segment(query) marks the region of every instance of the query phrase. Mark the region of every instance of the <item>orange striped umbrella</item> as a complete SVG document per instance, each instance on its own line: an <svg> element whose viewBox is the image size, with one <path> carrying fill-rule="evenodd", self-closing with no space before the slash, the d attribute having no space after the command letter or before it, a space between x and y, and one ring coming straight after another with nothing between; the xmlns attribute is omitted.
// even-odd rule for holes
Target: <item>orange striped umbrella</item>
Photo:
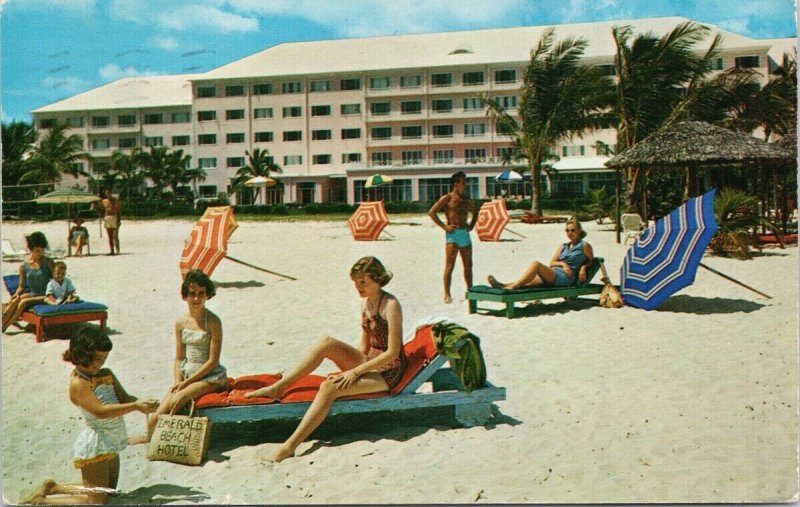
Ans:
<svg viewBox="0 0 800 507"><path fill-rule="evenodd" d="M478 236L481 241L499 241L500 235L511 220L504 200L500 199L484 203L479 210L476 228Z"/></svg>
<svg viewBox="0 0 800 507"><path fill-rule="evenodd" d="M347 222L355 240L364 241L375 241L389 222L383 201L372 201L370 202L362 202L359 207Z"/></svg>
<svg viewBox="0 0 800 507"><path fill-rule="evenodd" d="M221 206L219 207L208 207L202 216L194 226L184 247L180 262L180 270L184 276L190 269L199 269L210 276L221 260L226 256L228 239L238 226L231 206Z"/></svg>

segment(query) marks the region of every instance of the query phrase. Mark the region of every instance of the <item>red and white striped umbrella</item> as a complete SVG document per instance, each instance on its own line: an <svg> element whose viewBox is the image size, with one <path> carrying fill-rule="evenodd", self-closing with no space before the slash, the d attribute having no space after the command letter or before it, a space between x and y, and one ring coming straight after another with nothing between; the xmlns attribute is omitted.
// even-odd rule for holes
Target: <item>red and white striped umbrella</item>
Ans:
<svg viewBox="0 0 800 507"><path fill-rule="evenodd" d="M504 200L500 199L484 203L480 208L476 225L476 229L478 236L481 241L499 241L500 235L511 220Z"/></svg>
<svg viewBox="0 0 800 507"><path fill-rule="evenodd" d="M389 223L389 221L383 201L372 201L368 202L362 202L359 207L347 222L355 240L362 241L372 241L376 240L383 230Z"/></svg>
<svg viewBox="0 0 800 507"><path fill-rule="evenodd" d="M184 276L190 269L199 269L210 276L221 260L226 257L228 240L233 232L238 226L231 206L208 207L203 215L194 226L184 247L180 261L180 270Z"/></svg>

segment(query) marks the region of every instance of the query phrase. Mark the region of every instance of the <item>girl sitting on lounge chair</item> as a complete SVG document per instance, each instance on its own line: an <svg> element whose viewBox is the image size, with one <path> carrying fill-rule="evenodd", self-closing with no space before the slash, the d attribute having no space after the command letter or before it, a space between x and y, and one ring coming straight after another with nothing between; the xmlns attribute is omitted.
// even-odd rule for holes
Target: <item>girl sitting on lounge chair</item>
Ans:
<svg viewBox="0 0 800 507"><path fill-rule="evenodd" d="M585 283L587 279L587 268L593 263L593 251L591 245L583 240L586 234L577 218L571 218L566 224L566 233L569 241L558 247L548 267L539 261L534 261L523 274L520 278L515 281L507 283L498 282L493 275L488 275L488 283L495 288L517 289L521 288L546 286L563 287L574 285L577 278L581 283Z"/></svg>
<svg viewBox="0 0 800 507"><path fill-rule="evenodd" d="M382 289L393 277L376 257L363 257L352 266L350 276L359 295L363 299L361 313L361 341L359 349L332 337L324 337L314 345L291 371L274 384L245 394L246 397L267 397L278 399L299 379L315 370L326 359L331 359L342 371L332 374L322 383L311 405L295 431L284 444L269 457L269 461L278 462L293 456L297 447L324 421L334 401L341 397L362 394L388 391L399 383L407 367L402 344L402 309L396 298Z"/></svg>
<svg viewBox="0 0 800 507"><path fill-rule="evenodd" d="M35 305L44 303L48 284L53 276L54 260L44 255L48 243L44 233L36 231L25 237L29 255L23 262L19 269L19 284L3 313L2 331L5 332L10 323L16 323L25 311ZM25 291L26 285L29 286L29 292Z"/></svg>

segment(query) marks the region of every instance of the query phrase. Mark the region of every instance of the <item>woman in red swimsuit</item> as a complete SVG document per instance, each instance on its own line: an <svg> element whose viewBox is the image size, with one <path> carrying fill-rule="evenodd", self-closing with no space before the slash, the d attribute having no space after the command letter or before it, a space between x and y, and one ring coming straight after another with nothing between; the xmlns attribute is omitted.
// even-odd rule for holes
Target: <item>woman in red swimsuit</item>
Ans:
<svg viewBox="0 0 800 507"><path fill-rule="evenodd" d="M397 385L406 369L406 359L403 353L402 338L402 309L396 298L382 289L393 277L375 257L364 257L353 265L350 274L359 296L363 298L361 314L361 343L359 349L332 337L323 337L288 374L272 385L247 393L245 397L266 397L279 399L287 389L299 379L315 370L324 359L331 359L342 372L329 375L328 379L322 383L314 400L295 431L284 444L269 457L269 461L278 462L293 456L296 448L322 423L336 399L345 396L387 391Z"/></svg>

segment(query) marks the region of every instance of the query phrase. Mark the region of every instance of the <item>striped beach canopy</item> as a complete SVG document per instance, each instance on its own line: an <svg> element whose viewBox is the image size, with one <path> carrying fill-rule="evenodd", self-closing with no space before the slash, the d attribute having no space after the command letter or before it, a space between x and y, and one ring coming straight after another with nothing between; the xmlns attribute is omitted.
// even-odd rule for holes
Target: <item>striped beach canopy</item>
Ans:
<svg viewBox="0 0 800 507"><path fill-rule="evenodd" d="M651 310L657 307L673 294L694 282L697 269L705 250L718 228L713 209L715 189L701 196L691 199L644 231L627 253L621 269L621 291L626 305Z"/></svg>
<svg viewBox="0 0 800 507"><path fill-rule="evenodd" d="M499 241L500 235L511 220L504 200L500 199L484 203L479 210L476 226L476 231L478 236L481 241Z"/></svg>
<svg viewBox="0 0 800 507"><path fill-rule="evenodd" d="M391 177L380 174L376 174L371 176L367 179L365 184L365 188L371 188L380 186L388 184L393 182L393 179Z"/></svg>
<svg viewBox="0 0 800 507"><path fill-rule="evenodd" d="M221 206L219 207L208 207L201 218L195 224L184 247L179 264L181 272L184 276L189 270L199 269L210 276L221 260L226 256L228 240L233 232L238 226L231 206Z"/></svg>
<svg viewBox="0 0 800 507"><path fill-rule="evenodd" d="M507 182L522 181L523 177L517 172L513 170L506 170L495 177L495 180L499 182Z"/></svg>
<svg viewBox="0 0 800 507"><path fill-rule="evenodd" d="M371 201L369 202L362 202L359 207L347 222L355 240L362 241L375 241L389 222L388 216L383 201Z"/></svg>

